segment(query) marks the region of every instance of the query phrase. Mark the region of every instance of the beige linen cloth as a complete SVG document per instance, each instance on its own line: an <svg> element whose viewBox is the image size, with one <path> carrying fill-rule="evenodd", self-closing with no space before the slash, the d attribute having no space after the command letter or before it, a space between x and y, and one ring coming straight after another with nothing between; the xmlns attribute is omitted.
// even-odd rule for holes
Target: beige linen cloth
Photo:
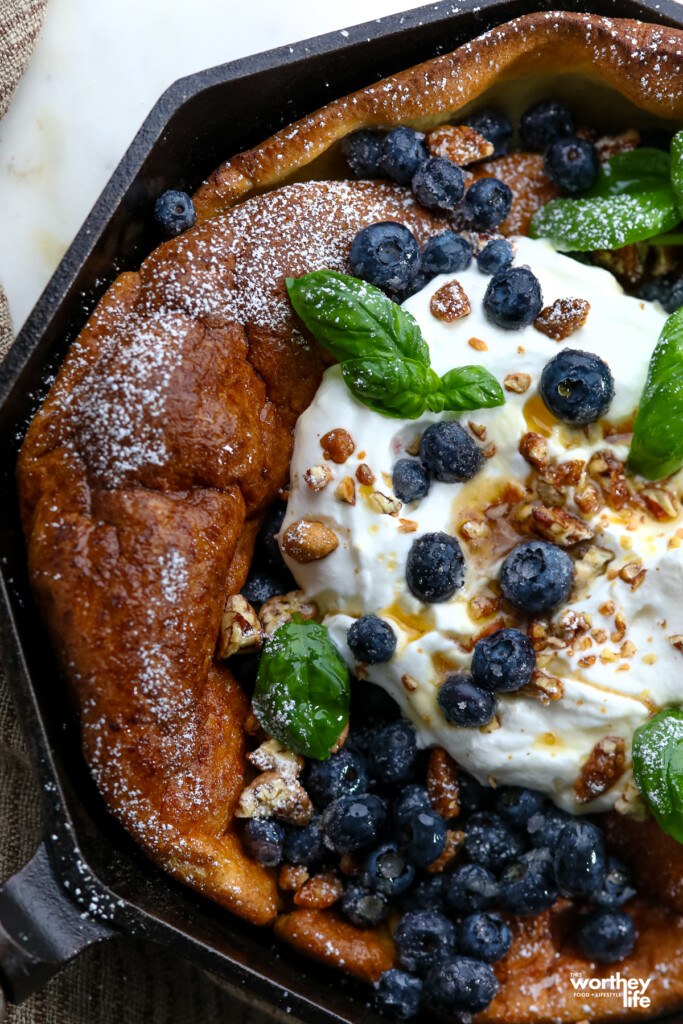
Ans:
<svg viewBox="0 0 683 1024"><path fill-rule="evenodd" d="M195 1024L265 1024L270 1019L260 1011L233 999L199 970L155 946L126 939L114 939L86 951L25 1004L10 1008L7 1019L14 1024ZM41 834L41 800L5 681L0 674L0 882L25 865L39 843ZM0 117L5 113L16 85L26 65L42 22L46 0L0 0ZM5 354L13 336L5 294L0 285L0 360ZM108 16L103 4L103 17Z"/></svg>

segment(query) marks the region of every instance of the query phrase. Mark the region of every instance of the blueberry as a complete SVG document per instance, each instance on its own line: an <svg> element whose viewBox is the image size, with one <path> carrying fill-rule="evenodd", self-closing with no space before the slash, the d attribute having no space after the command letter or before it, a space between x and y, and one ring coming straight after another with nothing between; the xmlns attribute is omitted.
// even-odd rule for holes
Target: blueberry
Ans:
<svg viewBox="0 0 683 1024"><path fill-rule="evenodd" d="M389 910L389 904L386 896L380 892L370 890L356 880L350 880L346 884L340 903L341 911L350 922L358 927L374 927L386 917Z"/></svg>
<svg viewBox="0 0 683 1024"><path fill-rule="evenodd" d="M529 683L536 667L536 654L531 640L524 634L512 628L502 628L477 642L474 649L471 668L473 679L478 686L485 689L508 692L515 691Z"/></svg>
<svg viewBox="0 0 683 1024"><path fill-rule="evenodd" d="M426 496L429 490L430 484L426 471L420 462L415 459L404 458L397 461L394 466L392 476L392 484L395 495L401 501L405 503L420 499Z"/></svg>
<svg viewBox="0 0 683 1024"><path fill-rule="evenodd" d="M494 146L493 159L506 154L508 145L512 136L512 126L508 118L500 111L490 108L486 108L470 116L464 123L482 136Z"/></svg>
<svg viewBox="0 0 683 1024"><path fill-rule="evenodd" d="M240 833L243 845L248 855L264 865L269 866L275 866L281 863L283 854L283 846L285 835L285 829L283 825L273 820L260 818L251 818L245 820Z"/></svg>
<svg viewBox="0 0 683 1024"><path fill-rule="evenodd" d="M466 864L459 867L447 878L445 892L446 904L452 912L459 916L470 914L488 909L496 902L499 892L499 888L495 877L492 872L478 864Z"/></svg>
<svg viewBox="0 0 683 1024"><path fill-rule="evenodd" d="M397 642L395 633L389 624L377 616L373 615L364 615L357 619L349 628L347 632L347 643L354 658L357 662L369 664L383 663L389 661L395 652Z"/></svg>
<svg viewBox="0 0 683 1024"><path fill-rule="evenodd" d="M509 267L513 261L514 255L513 249L511 243L505 239L491 239L484 247L477 258L477 265L479 270L483 273L489 275L493 275Z"/></svg>
<svg viewBox="0 0 683 1024"><path fill-rule="evenodd" d="M439 157L431 157L422 163L412 178L411 186L413 193L421 205L433 211L445 213L451 211L458 205L464 194L464 175L458 166L450 160Z"/></svg>
<svg viewBox="0 0 683 1024"><path fill-rule="evenodd" d="M503 958L508 951L512 943L512 934L509 928L498 914L486 913L478 913L466 917L461 923L458 938L458 951L466 955L483 961L487 963L493 963Z"/></svg>
<svg viewBox="0 0 683 1024"><path fill-rule="evenodd" d="M158 224L167 236L173 237L193 227L196 221L196 214L193 202L187 193L175 190L168 190L157 198L154 209L154 215Z"/></svg>
<svg viewBox="0 0 683 1024"><path fill-rule="evenodd" d="M673 284L662 302L665 311L670 314L677 311L683 304L683 277Z"/></svg>
<svg viewBox="0 0 683 1024"><path fill-rule="evenodd" d="M422 981L410 973L394 968L383 972L376 985L375 1000L380 1011L396 1019L405 1020L415 1016L419 1010L422 997Z"/></svg>
<svg viewBox="0 0 683 1024"><path fill-rule="evenodd" d="M363 793L367 791L368 776L366 759L361 752L355 750L346 744L341 750L322 761L312 759L308 761L305 785L308 792L316 806L323 809L339 797Z"/></svg>
<svg viewBox="0 0 683 1024"><path fill-rule="evenodd" d="M399 127L388 132L383 141L380 166L384 173L398 183L404 185L409 184L422 162L429 158L429 151L423 134L406 127Z"/></svg>
<svg viewBox="0 0 683 1024"><path fill-rule="evenodd" d="M439 857L445 848L446 838L446 829L444 820L437 812L430 808L416 811L411 817L403 817L397 828L397 834L399 850L408 862L415 867L421 869L426 869Z"/></svg>
<svg viewBox="0 0 683 1024"><path fill-rule="evenodd" d="M469 220L472 228L477 231L488 232L495 230L506 218L510 212L513 196L511 189L507 184L495 178L486 177L477 180L468 188L463 204L463 209Z"/></svg>
<svg viewBox="0 0 683 1024"><path fill-rule="evenodd" d="M632 885L632 878L626 865L618 858L610 854L607 859L607 871L603 885L590 894L590 900L604 907L615 908L631 899L636 892Z"/></svg>
<svg viewBox="0 0 683 1024"><path fill-rule="evenodd" d="M473 254L471 246L466 239L451 230L448 230L438 235L434 236L428 240L422 252L422 269L425 274L432 276L440 274L460 272L470 266Z"/></svg>
<svg viewBox="0 0 683 1024"><path fill-rule="evenodd" d="M501 816L513 826L519 828L526 828L529 820L532 816L544 810L546 806L546 799L544 795L537 791L514 786L504 786L497 789L495 803L496 809Z"/></svg>
<svg viewBox="0 0 683 1024"><path fill-rule="evenodd" d="M547 408L561 421L578 425L590 424L606 414L614 394L614 379L607 363L595 354L572 349L563 349L546 364L542 372L539 385L539 392Z"/></svg>
<svg viewBox="0 0 683 1024"><path fill-rule="evenodd" d="M464 557L457 539L443 532L425 533L412 544L407 560L406 571L406 578L409 589L414 596L425 603L440 603L448 600L464 584Z"/></svg>
<svg viewBox="0 0 683 1024"><path fill-rule="evenodd" d="M573 581L574 565L569 555L557 546L545 541L530 541L517 546L508 555L502 565L499 580L504 597L523 612L532 615L550 611L563 603L569 596Z"/></svg>
<svg viewBox="0 0 683 1024"><path fill-rule="evenodd" d="M283 851L283 857L284 861L291 864L308 866L316 864L324 858L324 851L320 827L320 818L315 816L307 826L290 825L286 827Z"/></svg>
<svg viewBox="0 0 683 1024"><path fill-rule="evenodd" d="M443 908L446 876L442 873L432 873L426 875L418 881L400 897L399 902L404 911L412 910L429 909L439 910Z"/></svg>
<svg viewBox="0 0 683 1024"><path fill-rule="evenodd" d="M415 870L398 851L395 844L389 843L381 846L372 851L366 859L364 868L363 881L367 888L381 892L388 896L398 895L410 887L415 877Z"/></svg>
<svg viewBox="0 0 683 1024"><path fill-rule="evenodd" d="M469 674L463 672L449 674L440 686L437 696L438 703L447 721L451 724L461 727L477 727L487 724L494 716L497 705L496 697L491 691L477 685Z"/></svg>
<svg viewBox="0 0 683 1024"><path fill-rule="evenodd" d="M425 996L436 1008L448 1011L472 1014L484 1009L488 1006L499 990L499 985L492 967L478 960L467 957L454 957L436 964L429 970L425 978L424 988Z"/></svg>
<svg viewBox="0 0 683 1024"><path fill-rule="evenodd" d="M426 971L438 959L449 956L454 951L456 934L454 924L447 918L435 910L418 910L406 913L399 922L394 932L394 941L400 966L411 971Z"/></svg>
<svg viewBox="0 0 683 1024"><path fill-rule="evenodd" d="M376 734L374 742L369 754L370 771L379 782L393 785L409 781L413 774L417 756L417 745L414 727L407 720L399 719L386 726Z"/></svg>
<svg viewBox="0 0 683 1024"><path fill-rule="evenodd" d="M376 733L389 722L399 717L400 710L397 704L380 686L368 681L355 681L351 688L350 732L346 745L363 753L367 754L374 743Z"/></svg>
<svg viewBox="0 0 683 1024"><path fill-rule="evenodd" d="M376 178L382 175L380 165L382 145L385 135L383 131L375 129L362 129L346 136L342 142L342 151L353 173L356 178Z"/></svg>
<svg viewBox="0 0 683 1024"><path fill-rule="evenodd" d="M607 865L604 841L601 830L591 823L583 821L573 821L564 826L557 839L554 850L554 867L556 880L562 894L566 896L587 896L604 885L607 871Z"/></svg>
<svg viewBox="0 0 683 1024"><path fill-rule="evenodd" d="M466 813L473 811L488 809L493 802L494 792L492 787L483 785L473 776L459 768L458 775L458 793L461 811Z"/></svg>
<svg viewBox="0 0 683 1024"><path fill-rule="evenodd" d="M379 797L373 794L342 796L330 803L322 815L321 828L325 845L340 855L370 846L380 838L385 828L387 815L385 802Z"/></svg>
<svg viewBox="0 0 683 1024"><path fill-rule="evenodd" d="M472 438L457 421L446 420L430 425L423 433L420 442L420 459L430 477L441 482L449 483L466 481L474 477L481 467L484 461L482 453Z"/></svg>
<svg viewBox="0 0 683 1024"><path fill-rule="evenodd" d="M574 118L568 105L561 101L553 99L538 102L526 110L521 119L520 132L523 143L527 148L535 151L542 152L553 142L559 138L572 135L574 131Z"/></svg>
<svg viewBox="0 0 683 1024"><path fill-rule="evenodd" d="M650 302L660 302L666 309L671 297L673 289L671 283L660 278L644 282L638 292L638 297ZM678 305L683 304L683 290L682 288L681 303ZM676 310L672 310L667 309L667 312L672 312Z"/></svg>
<svg viewBox="0 0 683 1024"><path fill-rule="evenodd" d="M519 916L534 916L550 908L557 899L558 891L554 876L552 855L547 848L538 848L523 854L506 868L500 879L500 901L503 909Z"/></svg>
<svg viewBox="0 0 683 1024"><path fill-rule="evenodd" d="M274 597L288 593L297 587L296 582L288 569L283 566L282 571L277 573L253 563L246 581L241 591L242 596L258 611L263 604Z"/></svg>
<svg viewBox="0 0 683 1024"><path fill-rule="evenodd" d="M530 325L537 317L541 310L543 303L540 285L537 279L528 267L513 267L499 272L493 276L487 287L484 297L484 311L488 320L505 330L516 330Z"/></svg>
<svg viewBox="0 0 683 1024"><path fill-rule="evenodd" d="M577 935L579 946L585 955L602 963L614 963L624 959L633 951L636 936L633 918L626 911L601 908L592 911L581 920Z"/></svg>
<svg viewBox="0 0 683 1024"><path fill-rule="evenodd" d="M432 807L427 788L420 784L412 783L402 788L393 805L393 821L398 825L411 818L419 811L431 811Z"/></svg>
<svg viewBox="0 0 683 1024"><path fill-rule="evenodd" d="M501 816L494 812L482 811L472 815L466 824L464 846L470 861L493 871L501 869L521 854L524 844L520 834L506 823Z"/></svg>
<svg viewBox="0 0 683 1024"><path fill-rule="evenodd" d="M564 826L573 820L571 816L553 804L548 804L544 810L532 814L527 823L527 831L532 846L541 848L545 847L553 849L558 837Z"/></svg>
<svg viewBox="0 0 683 1024"><path fill-rule="evenodd" d="M570 136L556 140L550 146L545 156L544 170L557 186L570 193L585 191L592 186L599 172L600 161L596 147L582 139Z"/></svg>
<svg viewBox="0 0 683 1024"><path fill-rule="evenodd" d="M410 284L420 268L420 251L418 243L411 231L404 225L392 222L379 222L367 226L356 234L351 245L350 260L352 274L380 288L395 292L399 292Z"/></svg>

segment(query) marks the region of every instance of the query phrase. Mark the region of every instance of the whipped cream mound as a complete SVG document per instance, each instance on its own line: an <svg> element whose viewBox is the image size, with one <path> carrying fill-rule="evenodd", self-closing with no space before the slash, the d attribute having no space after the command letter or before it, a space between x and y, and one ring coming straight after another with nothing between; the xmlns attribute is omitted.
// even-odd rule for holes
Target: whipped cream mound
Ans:
<svg viewBox="0 0 683 1024"><path fill-rule="evenodd" d="M529 265L540 281L545 305L569 296L587 300L591 306L586 324L560 344L532 327L504 332L486 320L482 302L489 279L473 265L466 271L436 278L404 304L419 322L437 372L477 362L517 390L505 390L505 406L461 414L427 414L417 421L388 418L370 411L348 392L337 366L328 369L313 402L297 423L291 470L291 489L283 530L300 519L322 522L337 534L339 546L328 556L304 565L284 556L307 600L315 600L345 660L358 677L380 685L399 703L425 746L439 744L483 783L527 786L544 791L560 806L575 813L605 809L633 798L630 751L633 732L656 708L680 701L683 687L683 521L679 503L683 474L655 486L640 481L638 494L620 498L620 469L628 454L628 431L645 381L649 359L666 317L659 307L627 296L610 274L558 254L545 242L517 237L515 265ZM546 620L528 624L502 603L496 583L503 558L515 545L540 534L530 509L561 508L582 520L591 536L569 551L578 559L575 585L568 602ZM496 719L480 729L450 726L437 705L437 690L448 672L469 667L476 638L505 624L529 628L537 646L539 672L528 690L500 695ZM415 451L416 439L429 424L445 417L457 418L470 429L487 456L479 473L465 485L432 482L428 496L398 508L390 480L395 461ZM536 392L543 367L563 345L596 353L609 363L616 385L608 423L573 429L555 421ZM404 578L407 556L414 539L433 530L457 535L466 559L465 585L446 603L425 605L411 595ZM386 664L357 667L344 639L350 623L361 614L377 614L390 623L399 639L395 656ZM431 295L455 275L469 299L472 313L449 325L430 313ZM356 448L342 465L324 457L320 438L338 427L348 431ZM624 747L625 769L616 782L592 770L597 743L609 752ZM551 471L538 470L519 452L521 439L530 433L538 435ZM375 482L362 484L355 475L361 464L369 469ZM328 482L317 491L306 480Z"/></svg>

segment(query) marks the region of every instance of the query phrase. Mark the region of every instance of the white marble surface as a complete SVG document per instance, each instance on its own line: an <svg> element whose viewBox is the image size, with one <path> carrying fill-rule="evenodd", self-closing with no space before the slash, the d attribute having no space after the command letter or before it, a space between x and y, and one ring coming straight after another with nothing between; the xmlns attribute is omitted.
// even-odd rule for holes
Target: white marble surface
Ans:
<svg viewBox="0 0 683 1024"><path fill-rule="evenodd" d="M45 22L28 69L17 90L11 109L0 123L0 208L4 219L0 236L0 277L9 298L15 329L20 327L142 121L161 93L178 77L252 53L417 6L409 0L345 0L341 4L315 0L199 0L114 0L49 0Z"/></svg>

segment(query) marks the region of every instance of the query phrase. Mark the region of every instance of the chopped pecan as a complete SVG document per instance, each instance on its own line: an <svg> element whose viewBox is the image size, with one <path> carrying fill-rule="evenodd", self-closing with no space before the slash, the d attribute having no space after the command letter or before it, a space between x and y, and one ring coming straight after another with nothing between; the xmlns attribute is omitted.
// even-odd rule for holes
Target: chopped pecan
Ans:
<svg viewBox="0 0 683 1024"><path fill-rule="evenodd" d="M515 372L506 375L503 381L504 387L507 391L520 394L525 393L529 388L531 384L531 378L530 374L523 372Z"/></svg>
<svg viewBox="0 0 683 1024"><path fill-rule="evenodd" d="M256 749L246 755L248 761L261 772L270 771L277 771L283 776L297 778L304 766L304 758L285 748L277 739L271 738L264 742Z"/></svg>
<svg viewBox="0 0 683 1024"><path fill-rule="evenodd" d="M418 521L403 518L399 518L399 533L408 533L415 532L418 528Z"/></svg>
<svg viewBox="0 0 683 1024"><path fill-rule="evenodd" d="M571 487L576 487L581 481L585 467L585 462L582 460L568 460L552 466L549 472L550 477L554 486L558 488Z"/></svg>
<svg viewBox="0 0 683 1024"><path fill-rule="evenodd" d="M629 779L625 784L624 789L615 802L615 811L621 815L631 817L637 821L645 821L648 816L647 806L636 784Z"/></svg>
<svg viewBox="0 0 683 1024"><path fill-rule="evenodd" d="M349 732L349 724L348 721L345 725L335 743L330 749L330 753L334 754L341 750L347 740Z"/></svg>
<svg viewBox="0 0 683 1024"><path fill-rule="evenodd" d="M590 539L594 536L594 530L582 520L562 508L550 508L540 505L534 505L531 514L534 530L542 536L552 541L561 547L568 547L578 542Z"/></svg>
<svg viewBox="0 0 683 1024"><path fill-rule="evenodd" d="M325 488L332 478L332 473L327 465L321 464L307 469L304 474L304 479L310 489L314 491L319 491Z"/></svg>
<svg viewBox="0 0 683 1024"><path fill-rule="evenodd" d="M427 132L426 137L427 145L432 156L441 157L452 161L461 167L493 155L494 147L488 140L471 128L465 125L441 125Z"/></svg>
<svg viewBox="0 0 683 1024"><path fill-rule="evenodd" d="M534 327L539 331L554 340L558 341L563 340L585 324L590 310L590 305L586 300L571 297L556 300L552 305L543 308L534 323Z"/></svg>
<svg viewBox="0 0 683 1024"><path fill-rule="evenodd" d="M433 808L443 817L447 819L457 817L460 810L458 776L457 764L443 747L434 747L430 754L427 772L427 788Z"/></svg>
<svg viewBox="0 0 683 1024"><path fill-rule="evenodd" d="M472 421L468 421L468 426L472 432L479 440L484 441L486 440L486 426L476 423Z"/></svg>
<svg viewBox="0 0 683 1024"><path fill-rule="evenodd" d="M674 634L667 637L670 644L676 648L679 652L683 653L683 634Z"/></svg>
<svg viewBox="0 0 683 1024"><path fill-rule="evenodd" d="M267 818L274 817L289 824L306 825L312 820L314 810L311 801L305 790L296 779L274 771L267 771L258 776L243 789L234 815L239 818Z"/></svg>
<svg viewBox="0 0 683 1024"><path fill-rule="evenodd" d="M598 152L600 161L603 162L618 154L630 151L638 147L640 143L640 134L635 130L629 129L615 135L607 135L601 136L596 139L594 144Z"/></svg>
<svg viewBox="0 0 683 1024"><path fill-rule="evenodd" d="M397 499L388 496L379 491L374 491L366 498L371 509L378 514L386 514L392 516L397 516L402 507L402 503Z"/></svg>
<svg viewBox="0 0 683 1024"><path fill-rule="evenodd" d="M671 491L657 487L647 488L643 491L641 496L650 513L658 520L664 520L673 519L677 517L680 511L680 506L676 495Z"/></svg>
<svg viewBox="0 0 683 1024"><path fill-rule="evenodd" d="M314 619L318 613L318 609L315 603L305 601L303 591L297 590L271 598L261 606L259 615L266 634L270 635L279 627L289 621L297 614L305 621Z"/></svg>
<svg viewBox="0 0 683 1024"><path fill-rule="evenodd" d="M556 701L562 698L564 691L562 681L558 678L552 676L540 669L536 669L533 674L530 682L523 687L519 692L532 696L539 700L542 704L547 705L552 701Z"/></svg>
<svg viewBox="0 0 683 1024"><path fill-rule="evenodd" d="M281 867L278 879L278 887L283 891L290 891L295 892L300 889L309 878L309 873L306 867L299 865L286 864Z"/></svg>
<svg viewBox="0 0 683 1024"><path fill-rule="evenodd" d="M593 478L598 480L610 503L617 512L628 504L632 496L631 490L624 474L624 466L622 462L614 457L610 451L602 451L593 456L588 466L588 472Z"/></svg>
<svg viewBox="0 0 683 1024"><path fill-rule="evenodd" d="M606 571L607 564L615 558L614 554L610 551L591 544L581 556L575 559L575 568L573 589L575 596L580 598L590 591L596 579Z"/></svg>
<svg viewBox="0 0 683 1024"><path fill-rule="evenodd" d="M350 505L355 505L356 499L356 492L354 480L349 476L345 476L335 489L334 495L337 500Z"/></svg>
<svg viewBox="0 0 683 1024"><path fill-rule="evenodd" d="M376 480L370 468L367 464L363 463L357 467L356 474L357 481L363 485L371 485Z"/></svg>
<svg viewBox="0 0 683 1024"><path fill-rule="evenodd" d="M471 617L476 620L488 618L495 614L499 610L500 600L493 592L481 591L471 597L469 604L469 609Z"/></svg>
<svg viewBox="0 0 683 1024"><path fill-rule="evenodd" d="M355 449L355 445L351 436L348 431L343 428L337 428L330 431L320 438L320 442L324 457L329 459L338 464L342 464L348 459Z"/></svg>
<svg viewBox="0 0 683 1024"><path fill-rule="evenodd" d="M487 343L483 340L479 338L475 337L471 337L468 341L468 345L476 351L488 351L488 347Z"/></svg>
<svg viewBox="0 0 683 1024"><path fill-rule="evenodd" d="M484 458L493 458L497 453L497 446L494 441L490 441L481 451Z"/></svg>
<svg viewBox="0 0 683 1024"><path fill-rule="evenodd" d="M623 774L625 763L625 741L622 737L609 736L600 740L593 748L586 761L581 767L580 774L573 785L577 799L580 803L589 803L608 790Z"/></svg>
<svg viewBox="0 0 683 1024"><path fill-rule="evenodd" d="M238 653L244 653L260 649L263 638L263 631L258 617L255 611L242 595L233 595L227 598L223 612L217 654L218 658L228 658Z"/></svg>
<svg viewBox="0 0 683 1024"><path fill-rule="evenodd" d="M449 323L454 322L470 313L470 306L469 299L458 281L454 279L445 284L435 292L430 301L430 312L435 318Z"/></svg>
<svg viewBox="0 0 683 1024"><path fill-rule="evenodd" d="M461 524L459 530L460 535L466 540L472 542L484 539L490 535L491 529L487 522L473 518Z"/></svg>
<svg viewBox="0 0 683 1024"><path fill-rule="evenodd" d="M418 689L419 681L412 676L408 674L404 674L401 680L404 687L408 692L413 692Z"/></svg>
<svg viewBox="0 0 683 1024"><path fill-rule="evenodd" d="M574 494L574 502L581 512L588 515L596 511L600 503L600 496L596 487L592 484L587 484L581 491Z"/></svg>
<svg viewBox="0 0 683 1024"><path fill-rule="evenodd" d="M290 525L285 532L282 539L282 547L285 552L296 561L303 564L324 558L338 547L338 539L334 531L321 522L311 522L302 519Z"/></svg>
<svg viewBox="0 0 683 1024"><path fill-rule="evenodd" d="M450 864L457 855L465 840L465 832L457 830L447 829L444 849L438 858L428 866L426 870L431 873L440 873Z"/></svg>
<svg viewBox="0 0 683 1024"><path fill-rule="evenodd" d="M324 909L333 905L343 895L343 883L333 872L321 872L308 879L300 889L295 893L293 900L296 905L309 908Z"/></svg>
<svg viewBox="0 0 683 1024"><path fill-rule="evenodd" d="M522 437L519 444L519 450L524 459L541 472L546 469L548 465L548 442L546 438L534 432L527 432Z"/></svg>

